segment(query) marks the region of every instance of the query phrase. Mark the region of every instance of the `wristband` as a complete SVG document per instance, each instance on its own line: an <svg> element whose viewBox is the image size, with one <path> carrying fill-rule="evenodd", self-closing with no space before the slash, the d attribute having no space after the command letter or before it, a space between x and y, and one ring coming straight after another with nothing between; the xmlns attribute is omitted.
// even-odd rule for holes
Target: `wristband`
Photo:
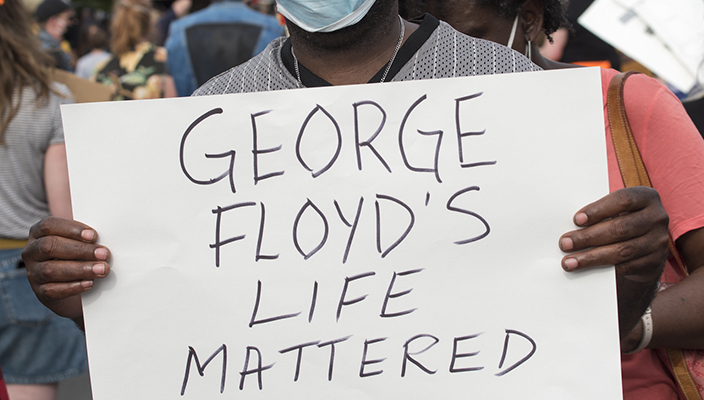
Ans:
<svg viewBox="0 0 704 400"><path fill-rule="evenodd" d="M645 312L641 318L642 324L642 330L643 330L641 339L637 347L633 350L624 354L634 354L639 352L646 348L650 342L652 338L653 329L653 325L650 306L648 307Z"/></svg>

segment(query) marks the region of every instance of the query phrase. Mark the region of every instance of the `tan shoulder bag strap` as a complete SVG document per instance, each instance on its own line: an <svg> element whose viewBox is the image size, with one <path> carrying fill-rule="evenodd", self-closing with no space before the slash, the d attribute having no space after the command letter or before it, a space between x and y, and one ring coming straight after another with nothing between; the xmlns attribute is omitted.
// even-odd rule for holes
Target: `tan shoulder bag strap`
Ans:
<svg viewBox="0 0 704 400"><path fill-rule="evenodd" d="M607 97L607 112L616 156L625 187L642 186L652 187L651 182L634 138L627 118L623 96L623 91L627 77L635 73L634 70L617 74L612 79L609 86ZM668 354L675 377L687 400L703 400L689 372L682 349L667 349ZM678 253L671 236L668 247L679 267L686 275L686 269Z"/></svg>
<svg viewBox="0 0 704 400"><path fill-rule="evenodd" d="M623 180L626 187L641 186L652 186L646 170L641 158L636 144L627 118L623 96L623 91L627 77L635 73L637 73L633 71L616 74L611 80L608 91L607 104L607 109L612 138L616 155Z"/></svg>

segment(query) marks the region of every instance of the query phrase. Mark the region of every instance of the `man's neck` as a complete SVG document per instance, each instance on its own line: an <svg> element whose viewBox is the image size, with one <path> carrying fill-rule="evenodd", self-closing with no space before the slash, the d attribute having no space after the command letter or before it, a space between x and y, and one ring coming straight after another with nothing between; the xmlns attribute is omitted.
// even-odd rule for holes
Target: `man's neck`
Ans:
<svg viewBox="0 0 704 400"><path fill-rule="evenodd" d="M298 62L315 75L334 85L357 84L366 83L382 68L390 61L397 47L401 30L400 19L396 16L379 25L375 31L370 30L358 33L355 38L335 46L324 42L319 35L327 34L308 34L295 30L291 30L291 40L294 52ZM405 27L404 41L417 29L418 25L404 21Z"/></svg>

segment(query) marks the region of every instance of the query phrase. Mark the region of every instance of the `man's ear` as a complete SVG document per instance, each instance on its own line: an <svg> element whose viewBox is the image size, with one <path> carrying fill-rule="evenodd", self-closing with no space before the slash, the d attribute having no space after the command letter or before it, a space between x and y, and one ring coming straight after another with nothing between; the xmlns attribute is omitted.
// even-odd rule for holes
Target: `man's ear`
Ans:
<svg viewBox="0 0 704 400"><path fill-rule="evenodd" d="M523 31L526 39L534 43L543 29L543 0L527 0L523 3L520 14L523 27Z"/></svg>

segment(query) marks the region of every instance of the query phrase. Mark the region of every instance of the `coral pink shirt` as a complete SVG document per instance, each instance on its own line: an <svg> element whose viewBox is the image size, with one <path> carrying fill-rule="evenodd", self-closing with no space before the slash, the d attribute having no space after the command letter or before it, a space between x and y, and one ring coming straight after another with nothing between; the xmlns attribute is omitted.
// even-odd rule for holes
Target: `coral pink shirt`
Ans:
<svg viewBox="0 0 704 400"><path fill-rule="evenodd" d="M624 95L627 115L639 149L653 186L658 190L664 207L670 218L669 228L674 240L687 232L704 226L704 141L678 99L667 88L656 81L643 75L632 75L627 81ZM608 119L604 107L606 132L610 190L614 191L624 187L614 151ZM616 75L618 71L602 69L602 86L605 108L608 84L612 76Z"/></svg>
<svg viewBox="0 0 704 400"><path fill-rule="evenodd" d="M626 111L633 133L653 186L658 191L664 208L670 217L669 230L674 240L689 231L704 227L704 141L679 101L665 86L644 75L634 75L628 78L624 91ZM678 389L668 368L653 350L645 350L636 355L622 355L622 369L624 400L675 400L685 398ZM601 69L603 93L610 192L615 191L624 187L613 146L606 108L607 91L610 80L619 71Z"/></svg>

